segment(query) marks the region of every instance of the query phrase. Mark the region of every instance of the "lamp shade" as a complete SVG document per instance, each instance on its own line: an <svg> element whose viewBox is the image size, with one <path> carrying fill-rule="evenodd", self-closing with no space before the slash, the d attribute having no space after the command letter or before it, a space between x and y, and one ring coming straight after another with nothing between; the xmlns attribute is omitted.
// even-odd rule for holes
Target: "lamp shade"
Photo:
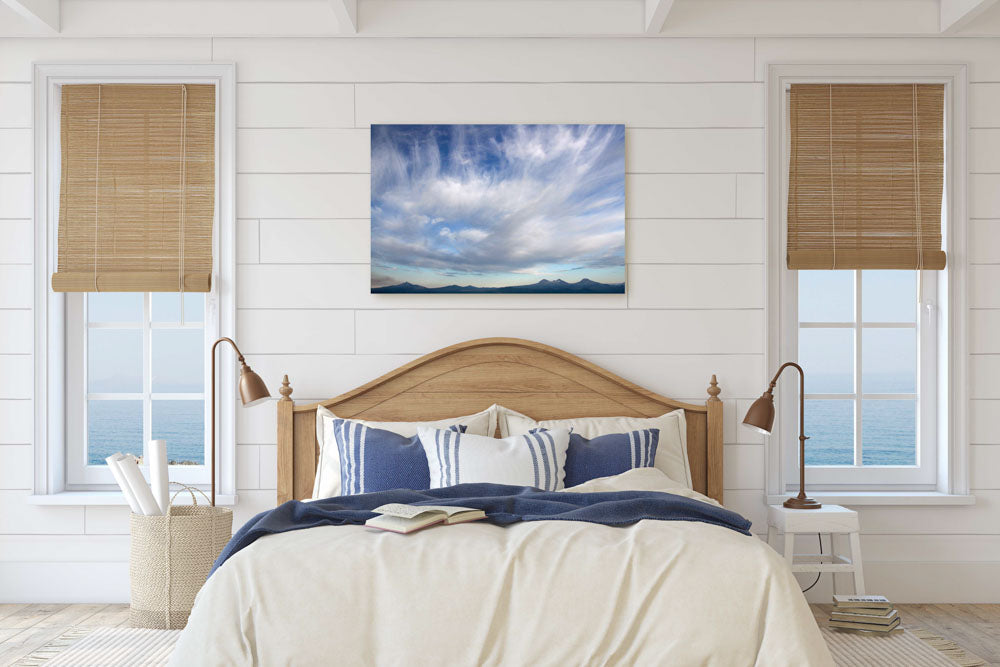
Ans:
<svg viewBox="0 0 1000 667"><path fill-rule="evenodd" d="M773 397L770 391L767 391L751 405L746 414L742 424L765 435L770 435L773 425L775 414L775 409Z"/></svg>
<svg viewBox="0 0 1000 667"><path fill-rule="evenodd" d="M247 407L260 403L270 398L270 394L263 380L245 363L241 367L241 374L239 382L239 390L242 404Z"/></svg>

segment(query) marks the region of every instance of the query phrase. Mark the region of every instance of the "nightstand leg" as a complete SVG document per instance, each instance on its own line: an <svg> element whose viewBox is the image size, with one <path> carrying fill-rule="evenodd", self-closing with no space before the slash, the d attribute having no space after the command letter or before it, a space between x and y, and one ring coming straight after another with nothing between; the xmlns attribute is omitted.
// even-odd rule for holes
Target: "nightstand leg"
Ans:
<svg viewBox="0 0 1000 667"><path fill-rule="evenodd" d="M837 552L836 547L835 536L832 532L829 537L829 541L830 553L833 558L832 558L831 562L837 562L835 557ZM838 595L838 581L837 572L831 572L831 578L833 595ZM820 536L820 544L822 547L822 536Z"/></svg>
<svg viewBox="0 0 1000 667"><path fill-rule="evenodd" d="M774 543L774 538L776 537L777 531L775 526L769 526L768 529L767 540L767 544L773 547Z"/></svg>
<svg viewBox="0 0 1000 667"><path fill-rule="evenodd" d="M784 537L784 557L788 564L791 565L794 559L794 548L795 534L786 531Z"/></svg>
<svg viewBox="0 0 1000 667"><path fill-rule="evenodd" d="M865 587L863 573L863 565L860 546L860 536L859 532L851 532L850 536L851 558L854 569L854 583L856 595L865 595Z"/></svg>

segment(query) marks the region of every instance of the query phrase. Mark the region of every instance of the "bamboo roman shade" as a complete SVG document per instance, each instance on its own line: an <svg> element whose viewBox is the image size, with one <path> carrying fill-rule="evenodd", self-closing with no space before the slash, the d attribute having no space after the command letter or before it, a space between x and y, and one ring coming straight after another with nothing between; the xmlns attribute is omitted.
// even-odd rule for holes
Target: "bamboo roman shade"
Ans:
<svg viewBox="0 0 1000 667"><path fill-rule="evenodd" d="M61 86L61 184L59 207L57 272L51 277L54 292L126 291L210 291L212 267L212 233L215 191L215 86L210 84L90 84Z"/></svg>
<svg viewBox="0 0 1000 667"><path fill-rule="evenodd" d="M946 262L941 230L944 165L944 86L939 84L792 84L790 90L790 157L788 207L787 262L788 269L944 269Z"/></svg>

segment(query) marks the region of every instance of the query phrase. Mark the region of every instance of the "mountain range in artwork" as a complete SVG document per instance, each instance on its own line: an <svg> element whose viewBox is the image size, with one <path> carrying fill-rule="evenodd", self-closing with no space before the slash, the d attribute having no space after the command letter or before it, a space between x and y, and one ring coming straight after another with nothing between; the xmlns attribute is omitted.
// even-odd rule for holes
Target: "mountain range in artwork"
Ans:
<svg viewBox="0 0 1000 667"><path fill-rule="evenodd" d="M623 125L373 125L371 131L371 293L413 293L620 294L625 292L625 166Z"/></svg>
<svg viewBox="0 0 1000 667"><path fill-rule="evenodd" d="M402 283L394 285L372 288L372 293L497 293L520 294L543 293L594 294L623 293L625 288L624 283L613 284L601 283L586 279L582 279L574 283L569 283L560 279L552 280L544 279L531 284L494 287L482 287L470 285L459 285L455 284L439 287L427 287L410 283Z"/></svg>

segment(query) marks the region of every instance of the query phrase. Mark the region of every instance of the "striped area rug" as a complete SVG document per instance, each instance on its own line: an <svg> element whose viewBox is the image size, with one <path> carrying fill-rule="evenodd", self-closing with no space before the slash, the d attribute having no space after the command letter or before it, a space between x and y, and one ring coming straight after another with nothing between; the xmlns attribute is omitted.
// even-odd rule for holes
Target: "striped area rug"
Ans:
<svg viewBox="0 0 1000 667"><path fill-rule="evenodd" d="M34 652L14 663L14 667L58 667L165 666L181 631L120 627L116 628L73 628ZM987 663L950 641L923 630L910 630L885 636L845 632L821 626L821 631L838 667L956 667L978 667Z"/></svg>
<svg viewBox="0 0 1000 667"><path fill-rule="evenodd" d="M130 666L157 667L167 665L175 643L181 631L123 627L109 628L73 628L29 655L15 662L13 667L91 667Z"/></svg>
<svg viewBox="0 0 1000 667"><path fill-rule="evenodd" d="M903 664L912 667L976 667L987 664L977 657L969 654L952 641L937 636L925 630L914 629L888 635L879 635L836 630L821 624L820 629L838 667L898 667Z"/></svg>

